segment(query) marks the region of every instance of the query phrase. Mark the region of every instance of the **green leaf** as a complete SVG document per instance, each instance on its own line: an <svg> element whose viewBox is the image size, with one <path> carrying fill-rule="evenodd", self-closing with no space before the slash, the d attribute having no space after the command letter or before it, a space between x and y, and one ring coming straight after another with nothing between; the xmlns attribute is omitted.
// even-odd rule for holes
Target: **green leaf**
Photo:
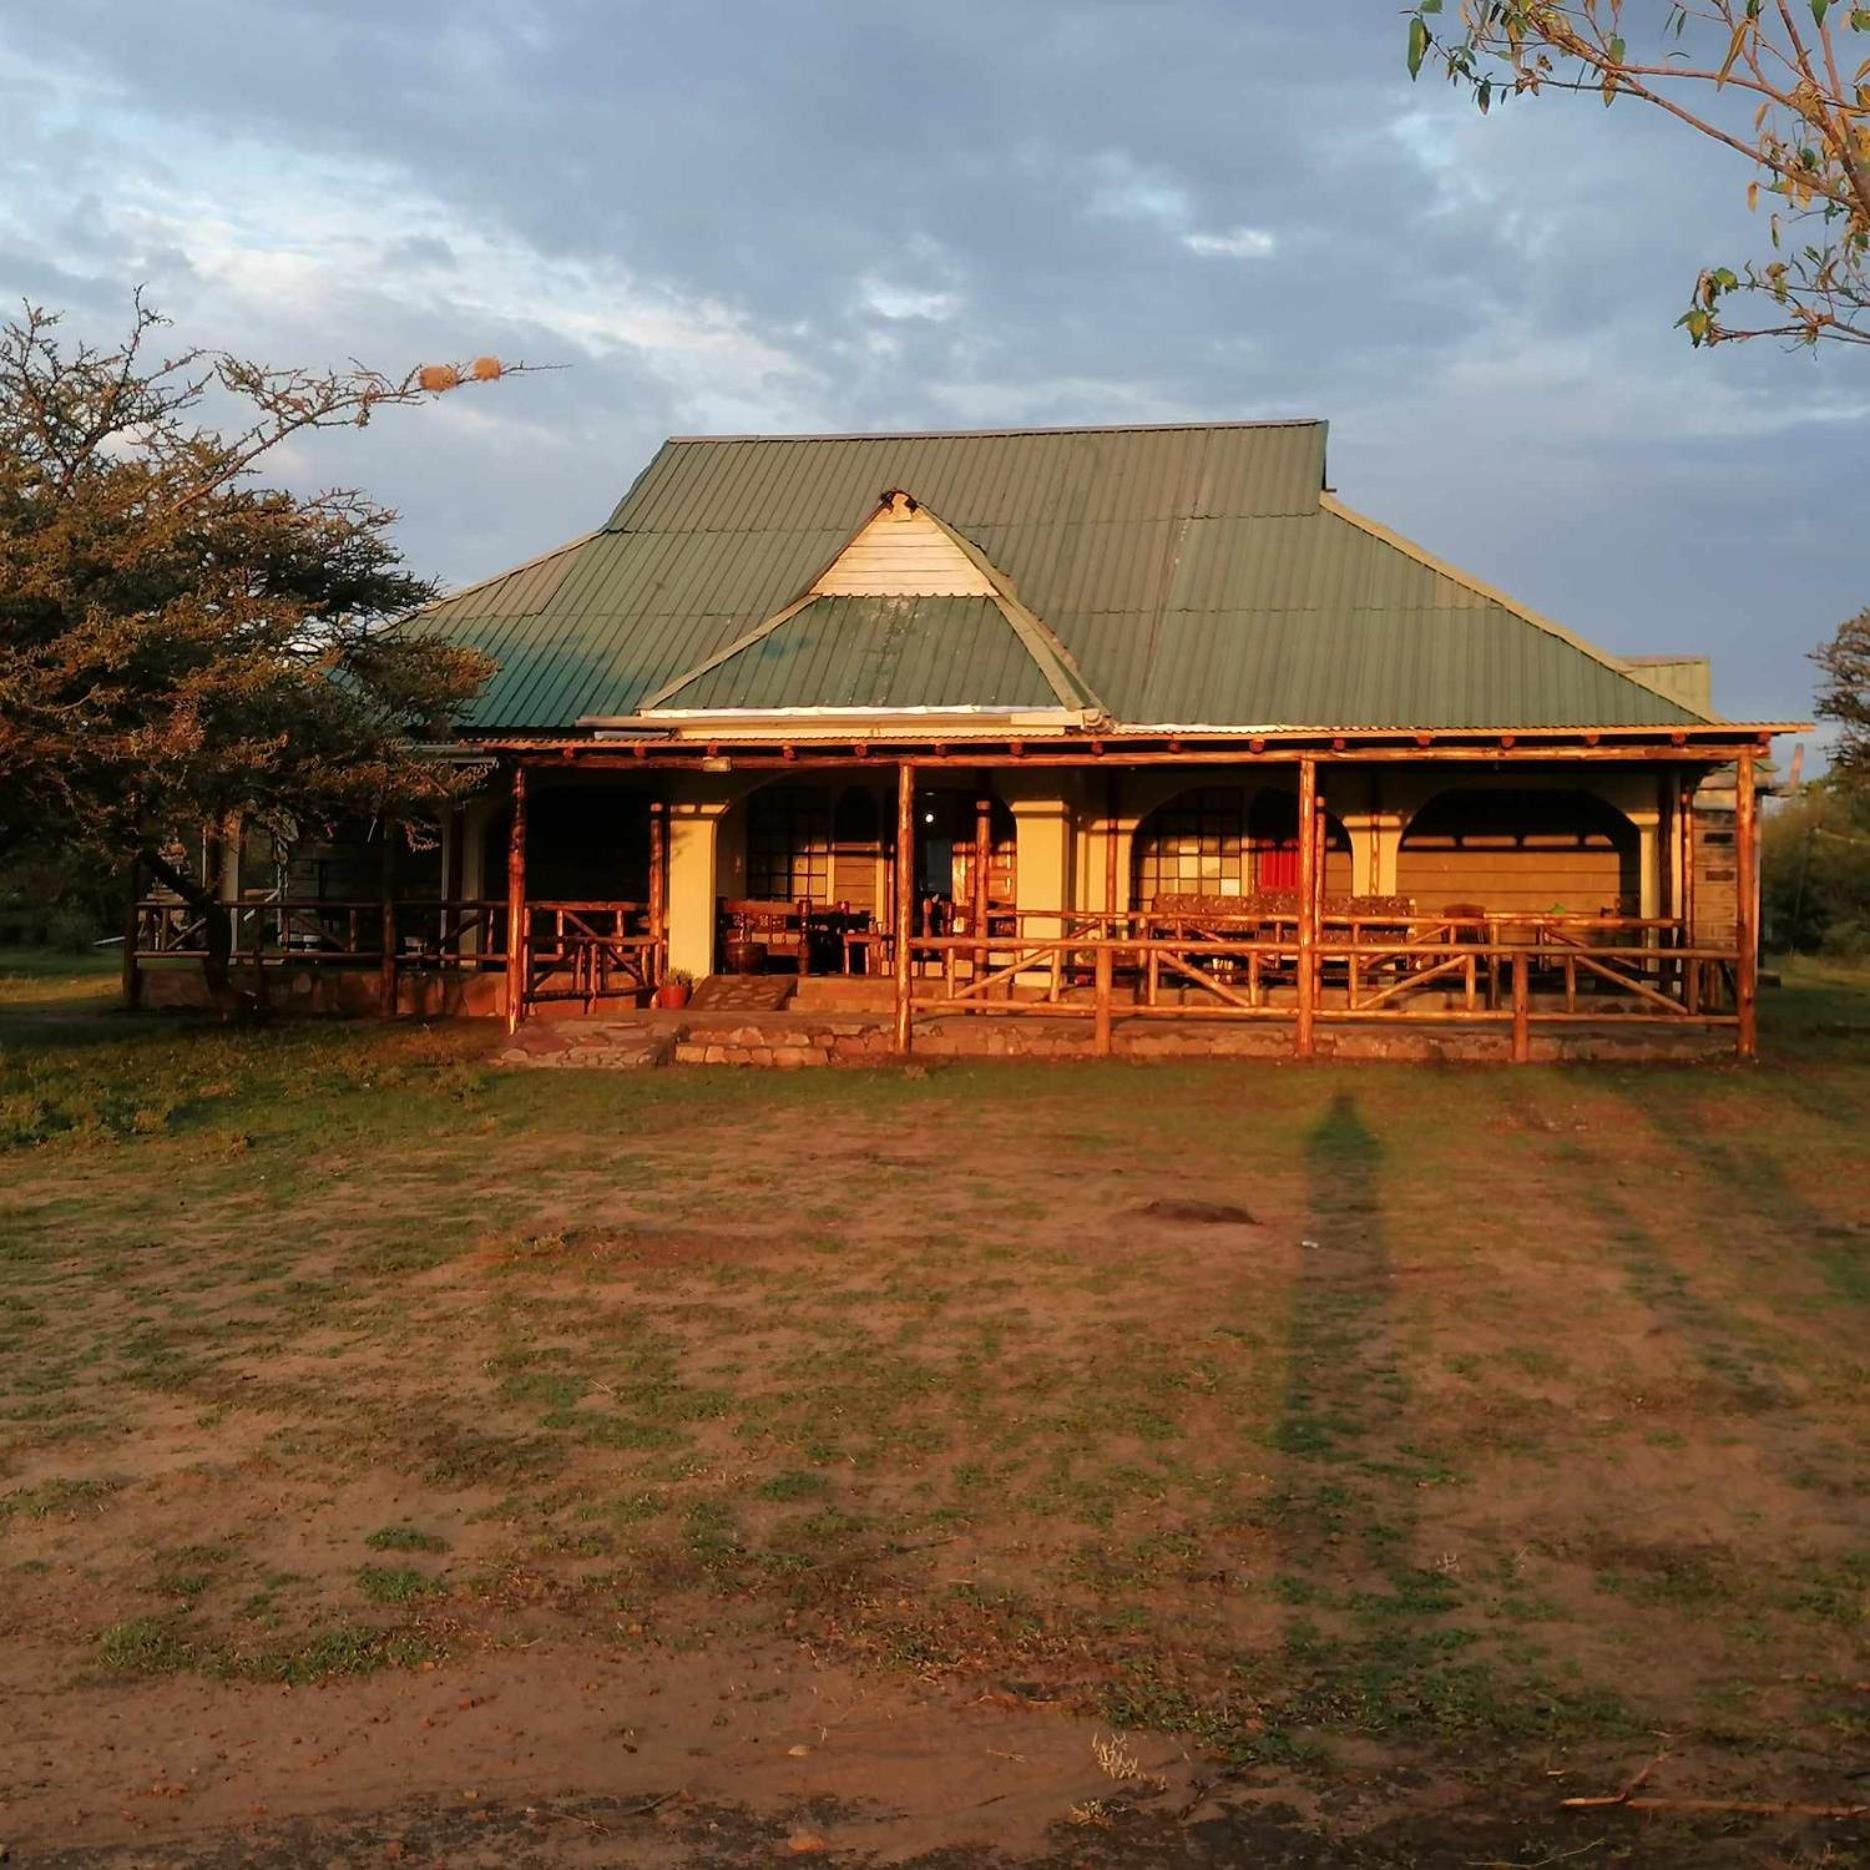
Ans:
<svg viewBox="0 0 1870 1870"><path fill-rule="evenodd" d="M1408 38L1408 68L1412 79L1417 78L1426 55L1429 42L1428 29L1423 19L1418 16L1411 19Z"/></svg>
<svg viewBox="0 0 1870 1870"><path fill-rule="evenodd" d="M1832 0L1811 0L1811 9L1815 23L1822 29Z"/></svg>
<svg viewBox="0 0 1870 1870"><path fill-rule="evenodd" d="M1608 41L1607 48L1608 56L1613 63L1621 67L1625 62L1626 48L1624 40L1618 36L1614 36Z"/></svg>

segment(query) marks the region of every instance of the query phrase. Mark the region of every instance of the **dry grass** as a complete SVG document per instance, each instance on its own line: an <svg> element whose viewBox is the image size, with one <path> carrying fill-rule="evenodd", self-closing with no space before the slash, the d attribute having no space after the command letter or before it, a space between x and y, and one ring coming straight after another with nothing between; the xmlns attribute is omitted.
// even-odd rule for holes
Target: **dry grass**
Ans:
<svg viewBox="0 0 1870 1870"><path fill-rule="evenodd" d="M1842 975L1790 986L1774 1003L1762 1070L1509 1072L1013 1066L829 1075L496 1073L487 1031L324 1026L251 1033L101 1014L83 983L14 973L0 1008L0 1637L24 1641L46 1690L106 1671L308 1680L534 1640L681 1649L776 1632L867 1665L1080 1706L1123 1734L1181 1733L1234 1762L1278 1761L1326 1775L1349 1753L1535 1775L1566 1749L1640 1749L1658 1732L1729 1786L1826 1787L1870 1740L1866 1483L1870 1080L1863 985ZM1191 1226L1146 1210L1165 1195L1244 1207L1256 1224ZM1142 1773L1137 1740L1110 1740L1112 1781Z"/></svg>

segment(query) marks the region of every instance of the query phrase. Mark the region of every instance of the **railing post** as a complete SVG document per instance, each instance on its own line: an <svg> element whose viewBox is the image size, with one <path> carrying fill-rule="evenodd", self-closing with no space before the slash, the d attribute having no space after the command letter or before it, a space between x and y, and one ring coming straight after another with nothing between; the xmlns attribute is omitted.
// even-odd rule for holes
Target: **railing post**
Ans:
<svg viewBox="0 0 1870 1870"><path fill-rule="evenodd" d="M396 821L386 813L381 818L382 845L380 873L381 947L379 970L379 1016L386 1019L394 1018L397 1011L397 923L395 894L396 886Z"/></svg>
<svg viewBox="0 0 1870 1870"><path fill-rule="evenodd" d="M1758 959L1757 826L1754 753L1750 750L1741 753L1737 762L1735 828L1736 938L1736 1056L1745 1061L1757 1058L1756 1004Z"/></svg>
<svg viewBox="0 0 1870 1870"><path fill-rule="evenodd" d="M527 971L526 860L526 824L527 784L525 767L516 762L511 779L511 816L507 856L506 979L506 1024L509 1035L514 1034L523 1017Z"/></svg>
<svg viewBox="0 0 1870 1870"><path fill-rule="evenodd" d="M1511 1057L1514 1064L1524 1064L1530 1061L1528 950L1517 946L1510 957L1511 975L1511 1008L1512 1018Z"/></svg>
<svg viewBox="0 0 1870 1870"><path fill-rule="evenodd" d="M1113 938L1108 935L1096 945L1094 963L1094 1051L1098 1057L1109 1057L1112 1051Z"/></svg>
<svg viewBox="0 0 1870 1870"><path fill-rule="evenodd" d="M1695 870L1697 855L1694 800L1698 789L1698 777L1684 773L1680 782L1680 795L1682 850L1682 894L1678 912L1682 922L1682 945L1691 951L1697 946ZM1700 966L1697 961L1685 963L1684 986L1685 1011L1692 1016L1699 1013Z"/></svg>
<svg viewBox="0 0 1870 1870"><path fill-rule="evenodd" d="M915 921L914 765L905 760L898 768L896 850L894 1050L905 1057L911 1051L913 979L910 953Z"/></svg>
<svg viewBox="0 0 1870 1870"><path fill-rule="evenodd" d="M1298 805L1299 857L1295 1055L1301 1058L1313 1057L1316 986L1316 947L1318 914L1317 779L1316 760L1307 755L1300 760Z"/></svg>

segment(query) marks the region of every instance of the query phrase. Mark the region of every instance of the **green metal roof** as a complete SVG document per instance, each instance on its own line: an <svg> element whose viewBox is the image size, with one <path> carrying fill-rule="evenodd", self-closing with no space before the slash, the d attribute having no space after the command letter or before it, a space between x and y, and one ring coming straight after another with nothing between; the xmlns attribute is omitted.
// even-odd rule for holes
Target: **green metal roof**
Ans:
<svg viewBox="0 0 1870 1870"><path fill-rule="evenodd" d="M662 697L656 706L672 710L843 708L886 710L933 708L1039 709L1059 707L1058 699L995 600L984 597L824 597L818 597L761 637Z"/></svg>
<svg viewBox="0 0 1870 1870"><path fill-rule="evenodd" d="M904 614L866 600L817 600L738 656L717 658L800 598L892 489L903 489L980 554L1003 591L1057 639L1085 689L1122 725L1346 729L1672 726L1705 720L1574 637L1346 510L1324 493L1325 424L1298 423L804 438L675 439L664 445L601 530L432 607L413 624L486 649L501 667L466 724L481 733L568 730L589 717L626 717L659 693L671 708L1057 706L988 600L918 599Z"/></svg>

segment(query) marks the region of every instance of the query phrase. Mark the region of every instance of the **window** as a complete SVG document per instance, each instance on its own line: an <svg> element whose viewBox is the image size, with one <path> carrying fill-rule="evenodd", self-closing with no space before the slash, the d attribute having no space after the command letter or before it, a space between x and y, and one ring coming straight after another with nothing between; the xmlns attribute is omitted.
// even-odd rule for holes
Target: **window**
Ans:
<svg viewBox="0 0 1870 1870"><path fill-rule="evenodd" d="M1216 787L1184 793L1150 814L1137 838L1133 863L1134 901L1146 906L1160 894L1239 896L1248 888L1243 794L1238 788Z"/></svg>
<svg viewBox="0 0 1870 1870"><path fill-rule="evenodd" d="M829 795L820 788L780 785L755 793L750 800L748 828L748 894L752 899L770 901L829 901L831 868L831 809Z"/></svg>

